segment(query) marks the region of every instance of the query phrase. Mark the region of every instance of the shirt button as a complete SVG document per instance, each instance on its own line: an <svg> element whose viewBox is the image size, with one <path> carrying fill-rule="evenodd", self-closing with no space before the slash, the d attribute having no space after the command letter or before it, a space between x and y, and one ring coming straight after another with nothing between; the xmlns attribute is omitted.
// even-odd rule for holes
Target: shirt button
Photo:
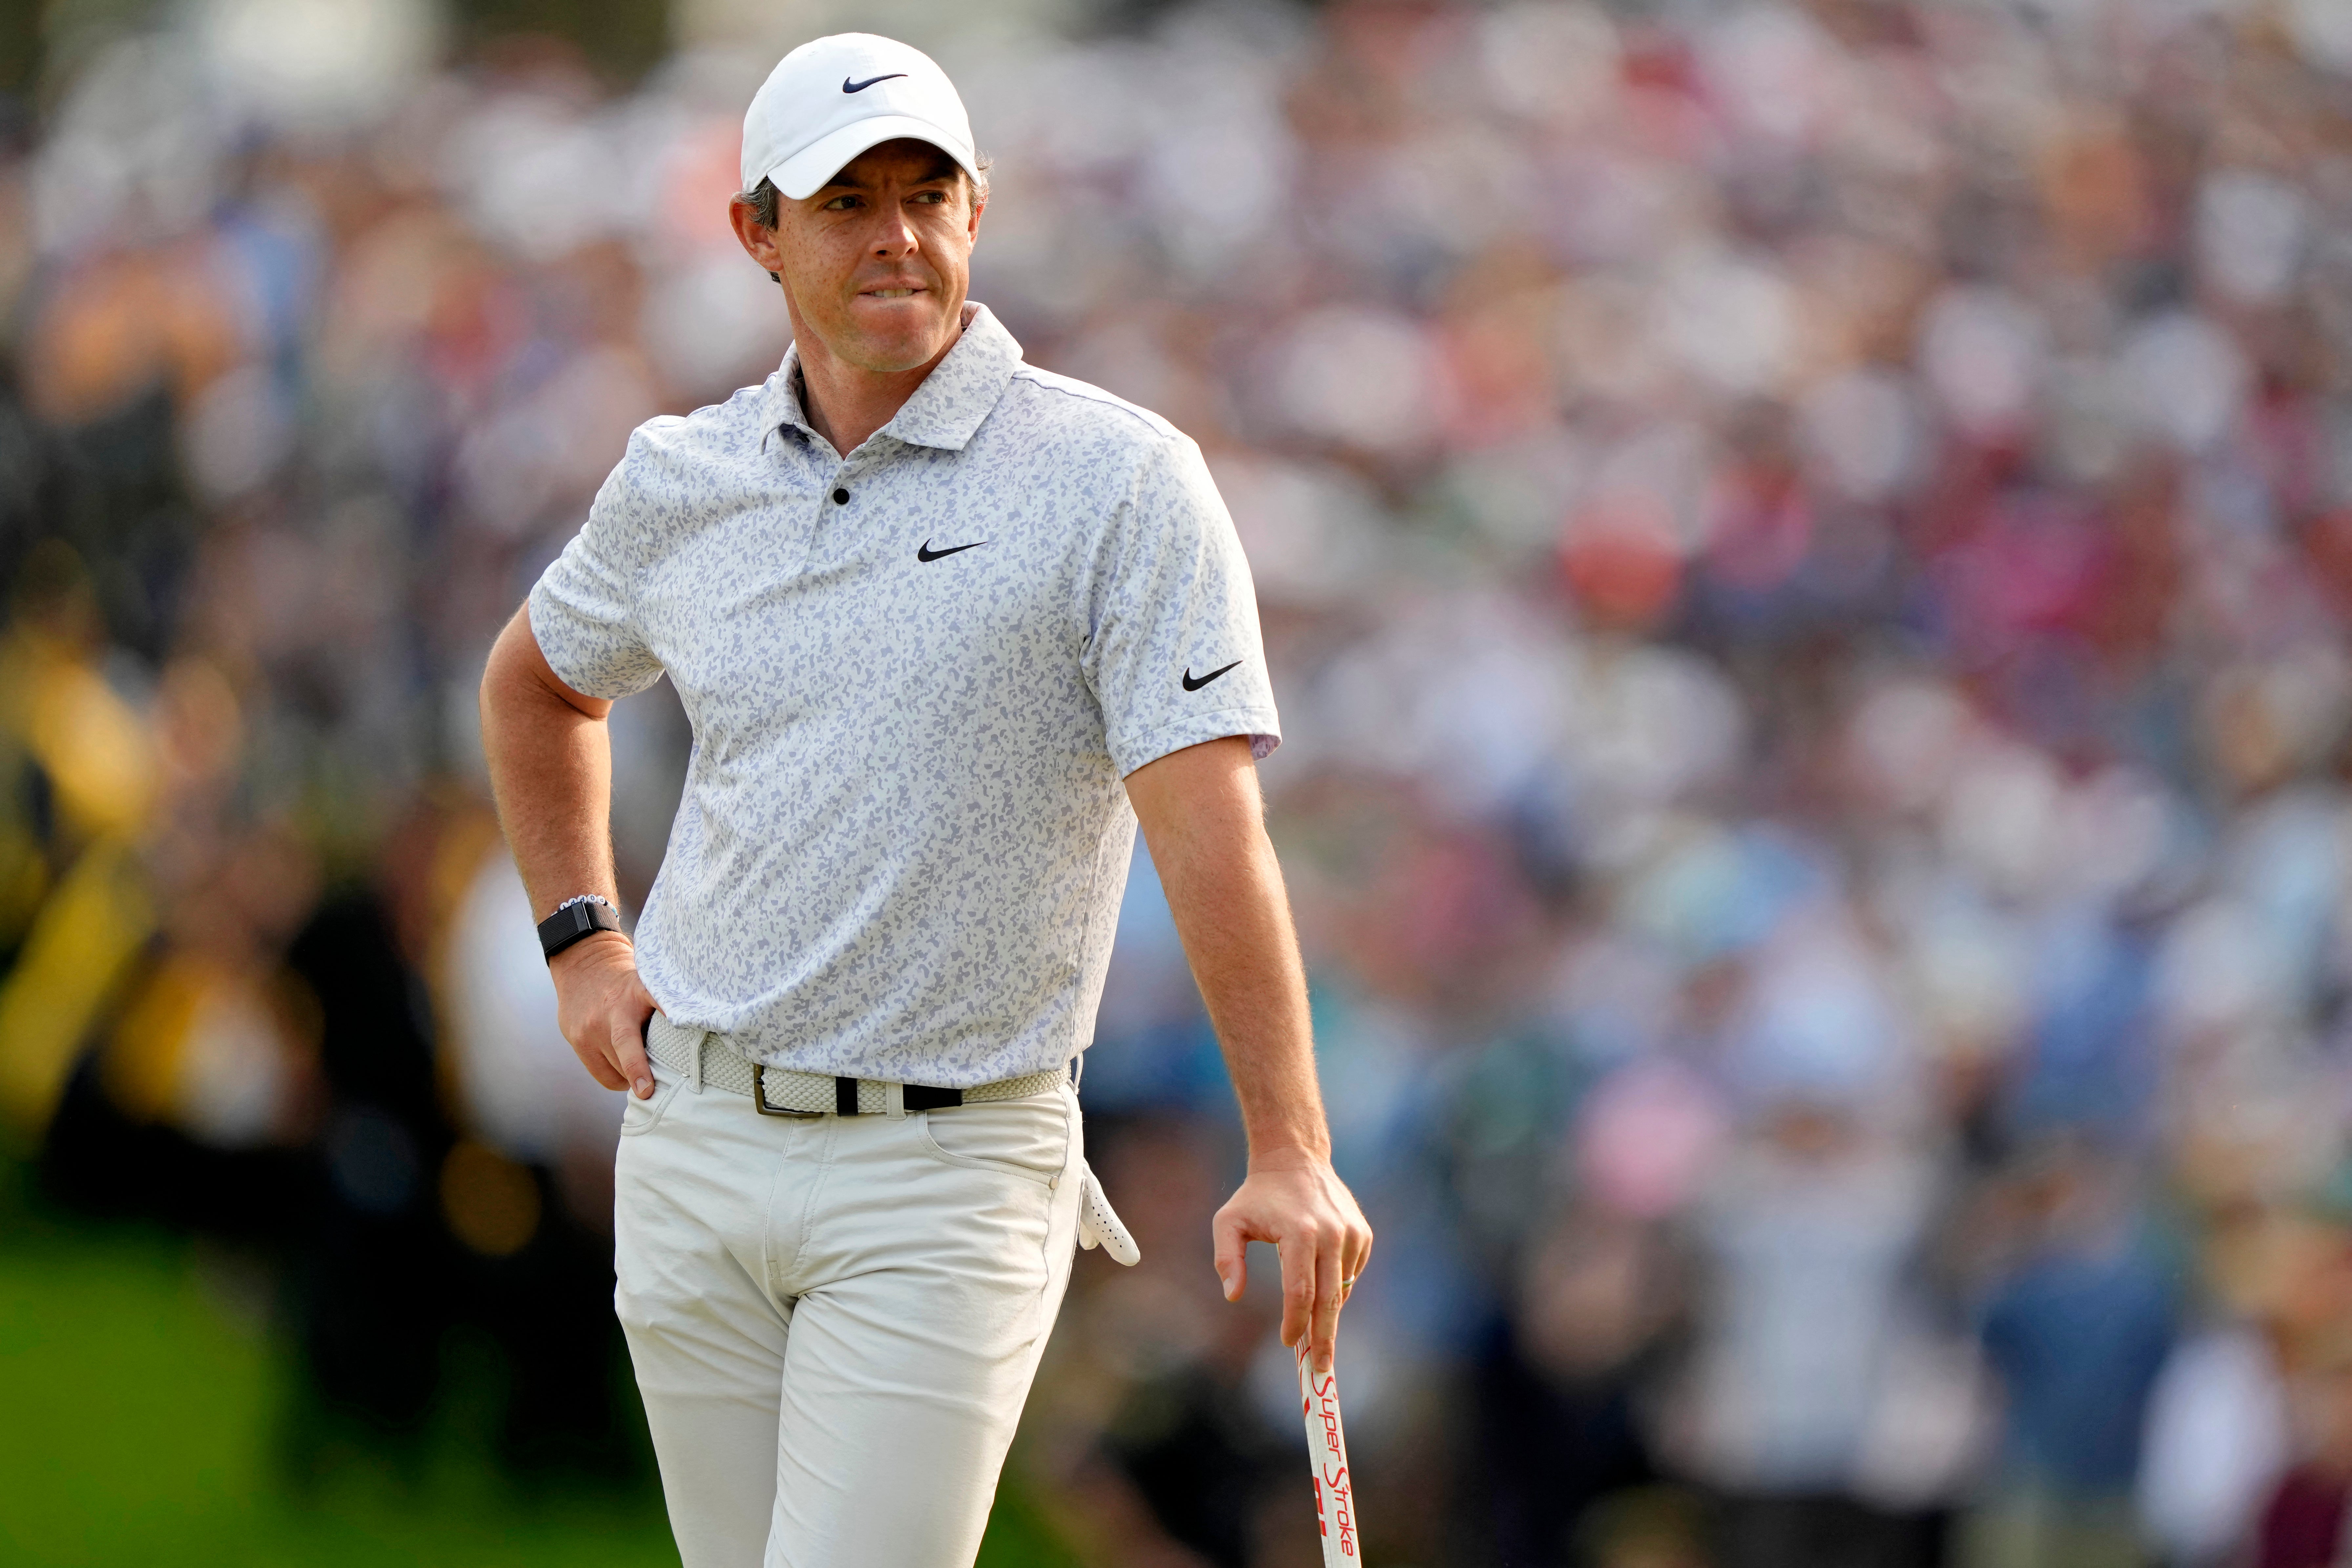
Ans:
<svg viewBox="0 0 2352 1568"><path fill-rule="evenodd" d="M837 487L832 493L831 499L837 504L845 504L850 498L850 493L845 487Z"/></svg>

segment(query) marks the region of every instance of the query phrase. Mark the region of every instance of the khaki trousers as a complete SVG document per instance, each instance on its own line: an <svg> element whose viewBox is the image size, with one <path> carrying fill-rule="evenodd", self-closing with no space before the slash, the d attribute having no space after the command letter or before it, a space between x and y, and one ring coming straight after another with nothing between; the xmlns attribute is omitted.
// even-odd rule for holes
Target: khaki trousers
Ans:
<svg viewBox="0 0 2352 1568"><path fill-rule="evenodd" d="M1002 1465L1070 1273L1083 1166L1077 1096L1068 1085L1024 1099L908 1113L800 1119L757 1114L750 1099L707 1085L698 1093L670 1069L656 1066L656 1094L625 1109L615 1176L616 1303L646 1409L682 1568L967 1568L977 1553Z"/></svg>

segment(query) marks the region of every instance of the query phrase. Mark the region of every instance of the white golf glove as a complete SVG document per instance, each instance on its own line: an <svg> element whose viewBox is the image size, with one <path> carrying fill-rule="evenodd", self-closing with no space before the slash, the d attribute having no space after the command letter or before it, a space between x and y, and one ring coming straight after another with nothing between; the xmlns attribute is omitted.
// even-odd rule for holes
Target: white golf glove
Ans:
<svg viewBox="0 0 2352 1568"><path fill-rule="evenodd" d="M1099 1245L1113 1260L1130 1268L1140 1261L1139 1248L1106 1198L1099 1183L1090 1167L1082 1161L1082 1180L1076 1235L1082 1247L1090 1250Z"/></svg>

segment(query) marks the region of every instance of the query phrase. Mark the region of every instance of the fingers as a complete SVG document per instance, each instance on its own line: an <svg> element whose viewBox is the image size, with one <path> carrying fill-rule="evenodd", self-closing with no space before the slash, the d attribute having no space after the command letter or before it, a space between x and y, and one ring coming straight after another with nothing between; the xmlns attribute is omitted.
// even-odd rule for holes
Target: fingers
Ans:
<svg viewBox="0 0 2352 1568"><path fill-rule="evenodd" d="M1349 1226L1341 1246L1340 1260L1341 1273L1340 1279L1341 1297L1343 1303L1368 1267L1374 1238L1369 1227L1359 1222Z"/></svg>
<svg viewBox="0 0 2352 1568"><path fill-rule="evenodd" d="M1338 1320L1346 1292L1342 1265L1342 1233L1335 1229L1321 1238L1315 1250L1316 1266L1311 1347L1318 1373L1328 1373L1332 1365Z"/></svg>
<svg viewBox="0 0 2352 1568"><path fill-rule="evenodd" d="M650 1097L656 1086L644 1051L643 1031L656 1005L635 971L633 950L623 936L600 935L566 949L550 971L556 986L560 1028L590 1075L604 1088L634 1092L641 1098Z"/></svg>
<svg viewBox="0 0 2352 1568"><path fill-rule="evenodd" d="M1286 1347L1296 1346L1311 1328L1316 1298L1316 1249L1305 1236L1286 1236L1276 1243L1283 1276L1283 1310L1279 1339Z"/></svg>
<svg viewBox="0 0 2352 1568"><path fill-rule="evenodd" d="M1344 1306L1355 1285L1368 1267L1372 1248L1373 1233L1359 1213L1347 1226L1340 1249L1339 1306ZM1334 1307L1334 1343L1322 1364L1322 1370L1328 1372L1330 1366L1330 1355L1336 1352L1336 1321L1339 1311Z"/></svg>
<svg viewBox="0 0 2352 1568"><path fill-rule="evenodd" d="M593 1021L583 1026L565 1026L564 1032L576 1055L594 1081L607 1090L626 1090L630 1082L611 1059L607 1042Z"/></svg>
<svg viewBox="0 0 2352 1568"><path fill-rule="evenodd" d="M1213 1260L1225 1299L1230 1301L1239 1299L1247 1282L1246 1237L1240 1220L1227 1205L1213 1218Z"/></svg>
<svg viewBox="0 0 2352 1568"><path fill-rule="evenodd" d="M625 1084L640 1099L651 1098L656 1086L646 1052L644 1031L651 1011L649 1001L642 1013L626 1005L611 1018L609 1053L613 1064Z"/></svg>
<svg viewBox="0 0 2352 1568"><path fill-rule="evenodd" d="M1215 1267L1228 1300L1237 1299L1245 1286L1245 1248L1253 1239L1274 1242L1280 1260L1283 1293L1280 1342L1312 1355L1315 1371L1327 1374L1333 1364L1339 1316L1371 1254L1372 1234L1353 1199L1326 1168L1320 1179L1284 1172L1254 1174L1213 1220Z"/></svg>
<svg viewBox="0 0 2352 1568"><path fill-rule="evenodd" d="M593 1079L604 1088L615 1091L626 1089L630 1082L606 1057L602 1050L583 1049L574 1041L573 1049Z"/></svg>

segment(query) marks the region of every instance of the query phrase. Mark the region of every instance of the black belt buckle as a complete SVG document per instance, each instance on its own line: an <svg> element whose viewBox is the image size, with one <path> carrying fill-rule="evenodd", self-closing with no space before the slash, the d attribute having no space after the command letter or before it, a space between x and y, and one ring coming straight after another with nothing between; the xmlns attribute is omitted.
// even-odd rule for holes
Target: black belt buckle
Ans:
<svg viewBox="0 0 2352 1568"><path fill-rule="evenodd" d="M825 1113L796 1110L788 1108L772 1106L764 1096L763 1064L754 1062L752 1066L753 1081L753 1094L755 1109L760 1114L797 1119L816 1119Z"/></svg>

